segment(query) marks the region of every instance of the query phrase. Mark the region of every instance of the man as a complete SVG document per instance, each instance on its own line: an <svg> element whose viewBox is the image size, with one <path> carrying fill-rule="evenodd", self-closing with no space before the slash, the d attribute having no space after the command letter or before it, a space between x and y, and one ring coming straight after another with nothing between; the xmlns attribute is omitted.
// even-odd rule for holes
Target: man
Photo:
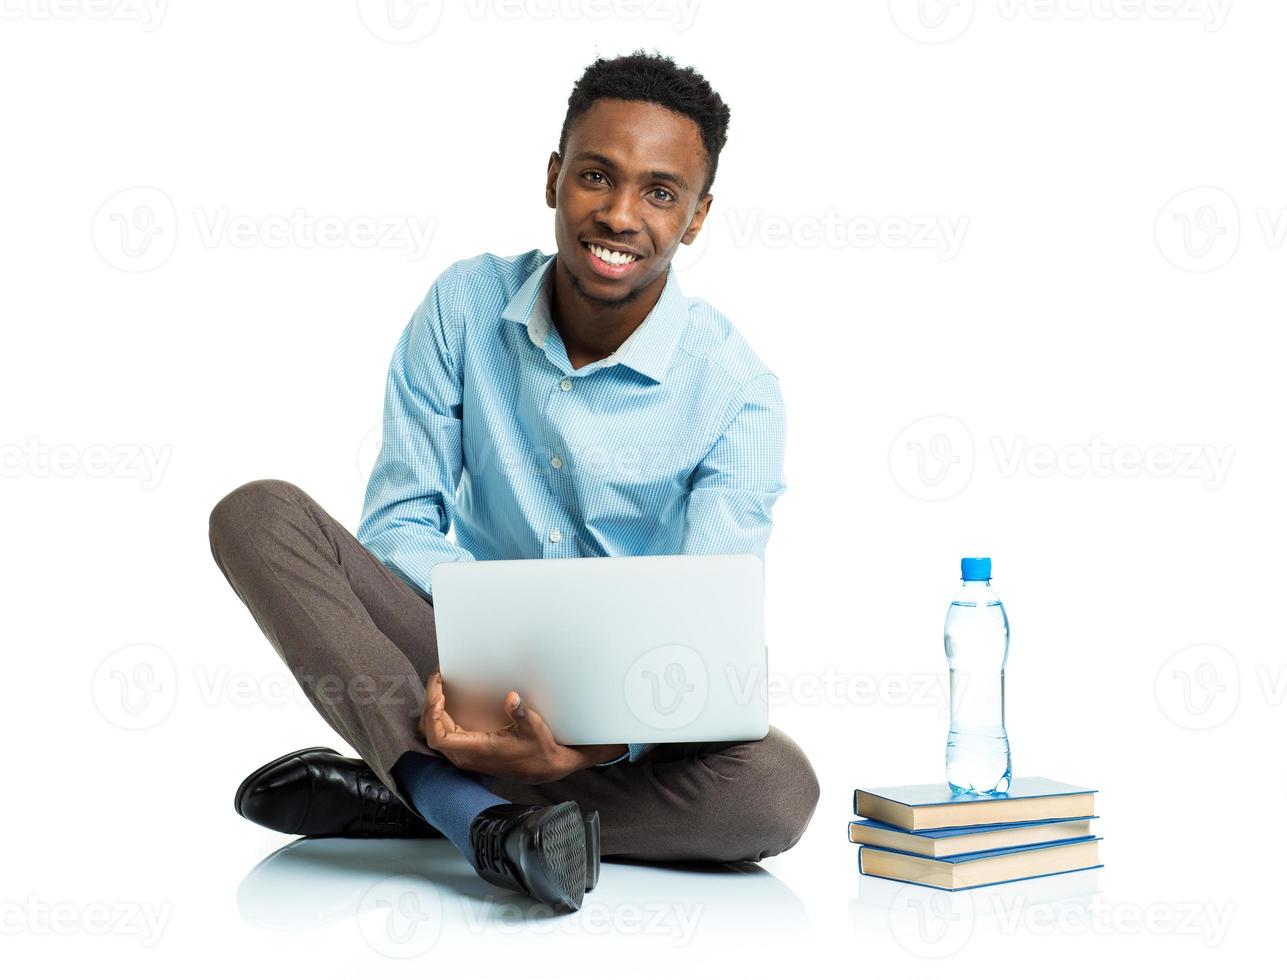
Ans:
<svg viewBox="0 0 1287 980"><path fill-rule="evenodd" d="M447 836L485 879L566 911L576 910L597 878L600 855L659 860L758 860L795 845L819 798L816 777L798 746L774 728L764 740L736 743L562 746L517 691L506 696L500 724L468 720L447 703L438 673L432 570L439 561L699 553L764 553L782 480L784 418L778 382L728 321L702 300L684 298L669 263L681 243L692 244L706 217L730 111L701 75L666 58L639 52L590 65L572 92L557 151L549 158L545 203L555 211L556 254L482 255L453 264L433 284L396 346L388 378L382 448L371 477L356 539L299 489L281 481L257 481L229 493L210 515L211 548L222 571L324 718L361 756L353 760L325 747L297 751L255 770L236 792L239 814L287 833L363 836Z"/></svg>

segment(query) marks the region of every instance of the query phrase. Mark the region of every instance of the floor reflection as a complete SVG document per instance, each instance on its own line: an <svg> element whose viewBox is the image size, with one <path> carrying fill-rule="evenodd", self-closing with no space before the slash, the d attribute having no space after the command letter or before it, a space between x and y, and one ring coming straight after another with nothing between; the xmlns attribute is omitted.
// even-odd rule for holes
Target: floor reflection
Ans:
<svg viewBox="0 0 1287 980"><path fill-rule="evenodd" d="M295 932L322 929L355 917L374 945L426 940L431 932L448 934L460 927L471 933L520 930L551 920L543 906L480 880L446 840L357 840L337 838L300 838L275 851L250 870L237 888L237 906L244 920L263 929ZM558 918L559 929L665 935L675 942L732 932L808 929L810 920L799 898L772 874L755 864L699 866L604 862L598 887L587 895L580 913ZM369 930L364 917L381 920Z"/></svg>
<svg viewBox="0 0 1287 980"><path fill-rule="evenodd" d="M903 948L924 958L938 958L954 955L967 945L973 935L981 932L1010 933L1032 921L1087 921L1093 902L1100 891L1099 869L1086 870L952 892L863 875L858 876L857 897L849 902L849 922L856 931L890 934Z"/></svg>

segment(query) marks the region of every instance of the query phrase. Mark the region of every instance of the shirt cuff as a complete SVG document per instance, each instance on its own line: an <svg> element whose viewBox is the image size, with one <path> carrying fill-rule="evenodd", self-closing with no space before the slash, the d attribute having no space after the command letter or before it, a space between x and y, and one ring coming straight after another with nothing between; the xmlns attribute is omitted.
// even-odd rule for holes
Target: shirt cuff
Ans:
<svg viewBox="0 0 1287 980"><path fill-rule="evenodd" d="M615 765L620 762L625 761L635 762L652 747L651 743L628 743L626 752L615 758L602 763L596 764L596 767Z"/></svg>

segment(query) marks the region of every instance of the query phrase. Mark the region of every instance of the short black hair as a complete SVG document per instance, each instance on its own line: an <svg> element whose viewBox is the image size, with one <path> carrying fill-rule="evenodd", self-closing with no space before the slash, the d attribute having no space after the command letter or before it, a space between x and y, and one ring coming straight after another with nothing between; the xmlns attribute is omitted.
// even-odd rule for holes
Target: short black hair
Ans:
<svg viewBox="0 0 1287 980"><path fill-rule="evenodd" d="M700 73L690 66L681 68L670 57L638 49L632 53L610 59L599 58L588 66L571 93L558 144L558 154L563 157L571 126L600 98L610 98L654 103L692 118L699 128L708 163L706 179L699 197L708 193L713 183L720 153L726 143L730 109Z"/></svg>

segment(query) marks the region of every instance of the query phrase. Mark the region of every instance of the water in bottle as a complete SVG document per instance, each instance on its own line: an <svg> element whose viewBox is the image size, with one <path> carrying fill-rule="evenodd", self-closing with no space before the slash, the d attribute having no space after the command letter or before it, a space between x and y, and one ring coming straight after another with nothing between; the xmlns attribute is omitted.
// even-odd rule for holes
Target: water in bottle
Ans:
<svg viewBox="0 0 1287 980"><path fill-rule="evenodd" d="M962 587L949 608L945 625L944 640L950 673L951 718L946 751L947 779L953 793L997 794L1009 791L1011 776L1011 757L1004 717L1004 681L1009 639L1009 625L1005 610L991 586L991 558L966 557L961 560Z"/></svg>

